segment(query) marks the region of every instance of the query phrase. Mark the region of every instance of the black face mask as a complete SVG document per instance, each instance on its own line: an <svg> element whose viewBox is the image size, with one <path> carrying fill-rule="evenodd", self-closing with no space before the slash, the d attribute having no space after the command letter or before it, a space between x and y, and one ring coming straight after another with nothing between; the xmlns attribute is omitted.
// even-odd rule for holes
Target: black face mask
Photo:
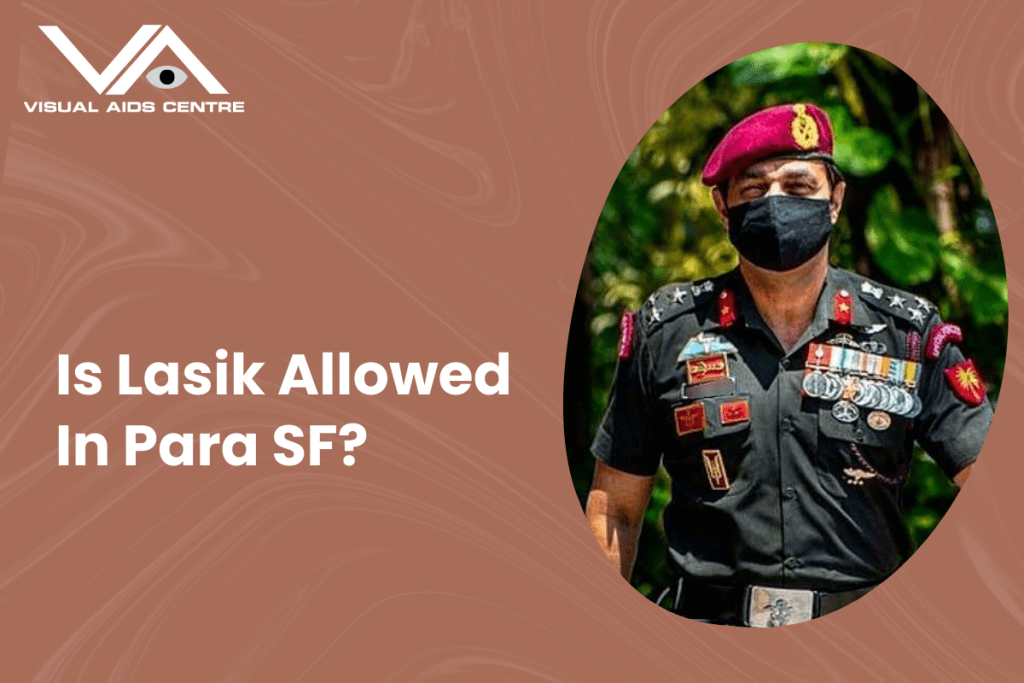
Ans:
<svg viewBox="0 0 1024 683"><path fill-rule="evenodd" d="M830 202L826 199L773 195L734 206L728 209L729 227L729 238L742 256L759 267L775 271L785 271L793 269L805 263L822 249L828 240L833 226L830 217Z"/></svg>

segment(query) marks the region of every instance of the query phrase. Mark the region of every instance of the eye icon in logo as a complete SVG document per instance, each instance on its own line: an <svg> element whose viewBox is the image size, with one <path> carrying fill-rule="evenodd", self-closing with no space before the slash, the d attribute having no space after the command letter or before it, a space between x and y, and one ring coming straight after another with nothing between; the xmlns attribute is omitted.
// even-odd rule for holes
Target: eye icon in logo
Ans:
<svg viewBox="0 0 1024 683"><path fill-rule="evenodd" d="M151 70L146 76L147 80L154 86L161 89L170 89L175 88L182 84L188 77L186 73L177 67L169 66L163 66Z"/></svg>

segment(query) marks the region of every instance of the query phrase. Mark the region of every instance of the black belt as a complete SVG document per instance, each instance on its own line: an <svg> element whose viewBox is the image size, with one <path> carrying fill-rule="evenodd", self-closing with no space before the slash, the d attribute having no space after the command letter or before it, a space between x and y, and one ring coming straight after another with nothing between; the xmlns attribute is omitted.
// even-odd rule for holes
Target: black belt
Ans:
<svg viewBox="0 0 1024 683"><path fill-rule="evenodd" d="M752 595L755 586L735 586L716 584L693 579L679 579L674 611L679 614L688 618L722 624L748 626ZM813 617L816 618L835 611L852 603L872 590L873 586L845 591L807 591L813 594Z"/></svg>

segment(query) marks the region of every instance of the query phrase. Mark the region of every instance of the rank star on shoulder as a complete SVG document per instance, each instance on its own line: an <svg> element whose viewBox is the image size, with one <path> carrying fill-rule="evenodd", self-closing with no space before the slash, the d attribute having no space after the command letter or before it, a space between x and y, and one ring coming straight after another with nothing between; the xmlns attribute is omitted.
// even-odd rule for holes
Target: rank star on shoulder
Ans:
<svg viewBox="0 0 1024 683"><path fill-rule="evenodd" d="M895 308L904 308L903 304L905 303L906 299L901 297L897 294L893 294L889 299L889 306Z"/></svg>

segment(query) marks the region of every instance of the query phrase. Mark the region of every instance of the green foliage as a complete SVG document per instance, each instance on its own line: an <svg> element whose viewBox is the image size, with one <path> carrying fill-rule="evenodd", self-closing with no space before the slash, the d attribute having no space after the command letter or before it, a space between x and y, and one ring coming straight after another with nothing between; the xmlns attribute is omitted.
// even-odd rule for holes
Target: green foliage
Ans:
<svg viewBox="0 0 1024 683"><path fill-rule="evenodd" d="M893 186L888 185L875 193L867 210L866 240L876 263L895 284L904 289L933 279L938 264L939 248L939 233L925 210L915 207L903 210L898 193Z"/></svg>
<svg viewBox="0 0 1024 683"><path fill-rule="evenodd" d="M895 154L895 148L889 136L875 129L865 126L856 126L848 108L842 104L825 108L832 122L835 136L833 157L841 170L845 173L860 177L872 176L884 170Z"/></svg>
<svg viewBox="0 0 1024 683"><path fill-rule="evenodd" d="M603 413L615 361L619 319L623 309L637 309L652 290L674 281L692 281L734 268L738 256L725 236L709 190L700 184L700 170L707 155L731 124L761 108L782 102L811 101L827 110L837 135L834 156L847 181L845 209L831 240L832 263L934 300L945 319L957 322L964 329L963 349L990 382L989 395L995 401L1005 359L1008 299L1005 271L993 214L976 168L941 111L905 73L875 55L842 45L809 43L776 47L740 59L694 86L667 110L642 138L616 179L597 222L580 292L590 308L588 333L591 376L589 420L591 436ZM954 490L940 470L919 451L906 490L906 521L916 543L925 540L954 498ZM646 518L633 583L646 595L655 595L670 582L659 520L671 493L663 471L658 478ZM574 467L573 476L582 501L589 485L591 465Z"/></svg>
<svg viewBox="0 0 1024 683"><path fill-rule="evenodd" d="M739 59L727 67L732 81L735 85L762 85L771 84L789 78L816 77L828 72L836 62L843 58L849 48L844 45L821 43L798 43L770 48Z"/></svg>

